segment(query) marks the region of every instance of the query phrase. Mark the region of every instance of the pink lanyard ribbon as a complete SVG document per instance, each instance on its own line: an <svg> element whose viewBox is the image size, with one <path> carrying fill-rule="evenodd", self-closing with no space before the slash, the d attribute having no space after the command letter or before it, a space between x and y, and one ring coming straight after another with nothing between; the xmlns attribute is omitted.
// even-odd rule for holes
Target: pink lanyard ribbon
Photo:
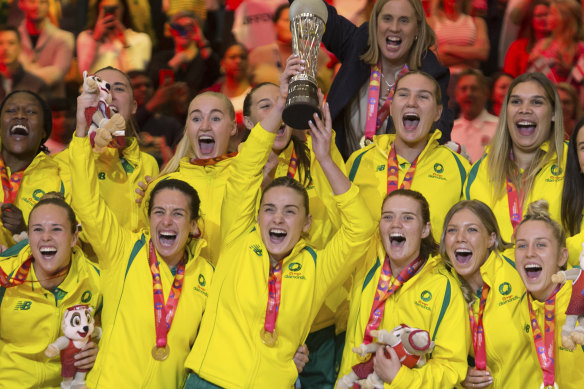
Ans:
<svg viewBox="0 0 584 389"><path fill-rule="evenodd" d="M6 288L17 286L23 284L27 277L29 273L31 267L32 261L32 255L25 261L24 261L13 277L8 276L0 267L0 286Z"/></svg>
<svg viewBox="0 0 584 389"><path fill-rule="evenodd" d="M371 331L378 329L382 320L385 308L385 301L401 287L406 282L417 273L417 272L425 262L420 256L410 263L407 268L403 269L390 286L392 273L388 258L386 255L380 275L376 292L371 310L370 317L365 332L363 343L368 344L373 341L373 337L370 335Z"/></svg>
<svg viewBox="0 0 584 389"><path fill-rule="evenodd" d="M395 93L395 86L399 78L409 72L408 66L406 65L401 69L397 77L393 86L391 87L387 97L381 109L378 109L380 93L381 93L381 61L376 65L372 66L369 84L367 103L367 111L365 129L365 138L370 141L372 140L376 132L389 115L390 111L390 104Z"/></svg>
<svg viewBox="0 0 584 389"><path fill-rule="evenodd" d="M153 285L154 311L156 332L156 347L163 348L167 346L167 336L172 324L180 297L182 289L185 269L184 260L178 264L171 290L165 306L163 290L156 252L151 239L149 245L149 262L152 275Z"/></svg>
<svg viewBox="0 0 584 389"><path fill-rule="evenodd" d="M483 315L489 290L489 286L484 282L479 304L478 323L475 319L472 304L469 304L469 316L472 335L474 354L475 352L475 365L478 370L486 370L487 365L485 337L483 322Z"/></svg>
<svg viewBox="0 0 584 389"><path fill-rule="evenodd" d="M293 149L292 152L287 172L287 177L292 178L294 178L297 170L298 164L298 160L295 149Z"/></svg>
<svg viewBox="0 0 584 389"><path fill-rule="evenodd" d="M388 158L387 169L387 192L388 194L398 189L399 176L399 166L394 144L391 148ZM418 157L417 157L410 166L402 182L402 184L399 188L402 189L410 189L413 178L415 173Z"/></svg>
<svg viewBox="0 0 584 389"><path fill-rule="evenodd" d="M550 297L546 301L544 306L545 312L545 334L542 333L538 323L537 318L533 309L530 294L527 293L531 324L535 346L539 362L543 375L544 386L554 386L555 382L555 303L556 295L560 288L559 284Z"/></svg>
<svg viewBox="0 0 584 389"><path fill-rule="evenodd" d="M281 296L282 268L282 262L275 266L270 266L270 270L268 284L268 300L265 318L264 329L265 331L270 333L274 332L276 322L279 311Z"/></svg>

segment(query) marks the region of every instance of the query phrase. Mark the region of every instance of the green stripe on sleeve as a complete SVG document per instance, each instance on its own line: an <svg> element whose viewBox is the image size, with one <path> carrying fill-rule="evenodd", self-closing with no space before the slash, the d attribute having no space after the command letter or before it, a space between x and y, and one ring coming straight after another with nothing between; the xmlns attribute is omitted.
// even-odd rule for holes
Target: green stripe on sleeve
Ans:
<svg viewBox="0 0 584 389"><path fill-rule="evenodd" d="M471 167L465 189L465 198L470 201L470 188L475 180L478 173L479 168L484 159L486 155L485 155Z"/></svg>
<svg viewBox="0 0 584 389"><path fill-rule="evenodd" d="M378 256L374 265L367 274L363 284L362 291L364 290L373 277L376 271L381 265L379 258Z"/></svg>
<svg viewBox="0 0 584 389"><path fill-rule="evenodd" d="M370 148L364 151L356 157L351 168L351 170L348 177L351 182L353 182L360 164L362 159L365 154L373 149L373 147Z"/></svg>
<svg viewBox="0 0 584 389"><path fill-rule="evenodd" d="M434 332L432 336L432 340L434 341L440 325L449 306L451 297L451 287L450 280L447 279L447 284L441 309L437 322Z"/></svg>

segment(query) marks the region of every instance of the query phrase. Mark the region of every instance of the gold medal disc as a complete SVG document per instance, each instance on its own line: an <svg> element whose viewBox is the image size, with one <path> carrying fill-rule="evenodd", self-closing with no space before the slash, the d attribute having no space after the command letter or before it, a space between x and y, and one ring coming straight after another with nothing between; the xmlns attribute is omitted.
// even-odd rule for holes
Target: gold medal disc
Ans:
<svg viewBox="0 0 584 389"><path fill-rule="evenodd" d="M158 347L155 345L152 349L152 355L155 360L161 361L166 360L169 354L169 348L167 344L165 347Z"/></svg>
<svg viewBox="0 0 584 389"><path fill-rule="evenodd" d="M359 146L360 144L360 148L363 148L372 143L372 140L368 139L364 136L360 139Z"/></svg>
<svg viewBox="0 0 584 389"><path fill-rule="evenodd" d="M540 387L540 389L559 389L558 385L554 381L554 385L547 385L547 386L542 383Z"/></svg>
<svg viewBox="0 0 584 389"><path fill-rule="evenodd" d="M261 337L263 343L269 347L272 347L277 343L278 335L275 328L273 332L269 332L264 329L266 328L262 328L260 332L260 339Z"/></svg>

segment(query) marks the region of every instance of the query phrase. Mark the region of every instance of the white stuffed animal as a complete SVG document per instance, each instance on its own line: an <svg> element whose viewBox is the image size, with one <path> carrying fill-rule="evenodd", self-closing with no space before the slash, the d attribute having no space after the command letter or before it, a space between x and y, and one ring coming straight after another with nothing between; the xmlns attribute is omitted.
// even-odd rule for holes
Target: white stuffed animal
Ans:
<svg viewBox="0 0 584 389"><path fill-rule="evenodd" d="M93 107L89 107L85 109L85 115L89 130L88 134L90 138L95 152L101 153L108 145L112 141L112 137L123 137L125 134L125 120L117 111L117 107L110 107L112 100L109 83L94 75L89 75L84 71L83 75L84 79L83 88L84 93L99 94L99 101L97 106Z"/></svg>
<svg viewBox="0 0 584 389"><path fill-rule="evenodd" d="M359 354L362 358L372 356L369 360L363 363L353 366L353 371L340 379L337 384L336 389L351 389L356 382L362 389L367 389L384 388L384 383L373 370L373 355L381 345L388 345L392 347L398 356L401 364L409 368L420 367L426 364L426 354L431 353L434 347L434 343L430 338L428 331L410 327L402 324L389 332L385 329L378 331L371 331L371 336L377 338L377 342L373 342L368 344L362 344L358 347L353 348L353 352Z"/></svg>
<svg viewBox="0 0 584 389"><path fill-rule="evenodd" d="M61 389L73 389L85 387L85 377L87 370L77 369L74 365L75 361L74 356L92 339L99 339L102 333L101 327L94 327L93 308L86 305L76 305L69 308L65 313L62 322L62 329L64 336L59 337L56 341L50 344L45 351L45 355L50 358L57 356L60 353L63 380L61 384Z"/></svg>

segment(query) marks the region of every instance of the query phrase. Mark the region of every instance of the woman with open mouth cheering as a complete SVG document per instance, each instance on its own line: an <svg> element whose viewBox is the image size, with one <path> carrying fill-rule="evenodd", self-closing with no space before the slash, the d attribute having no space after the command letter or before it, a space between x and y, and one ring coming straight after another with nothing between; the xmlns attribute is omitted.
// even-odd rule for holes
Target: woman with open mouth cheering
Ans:
<svg viewBox="0 0 584 389"><path fill-rule="evenodd" d="M351 304L347 330L347 335L339 377L345 377L353 371L357 373L370 358L374 358L373 365L378 377L386 383L396 387L429 388L443 388L452 387L464 379L466 373L469 332L464 299L456 281L444 266L440 257L431 257L438 253L438 246L433 237L430 222L429 204L419 192L406 189L397 189L388 194L382 204L378 233L371 243L364 259L358 266L353 276L353 287L350 299ZM432 355L424 366L412 369L401 365L400 359L393 348L386 346L379 347L375 355L363 356L352 349L375 342L375 331L384 329L390 331L401 324L427 331L435 345ZM337 388L353 388L352 384L343 378L337 383Z"/></svg>
<svg viewBox="0 0 584 389"><path fill-rule="evenodd" d="M95 367L87 376L88 387L128 387L176 388L182 386L186 377L184 362L193 344L207 299L208 289L213 276L213 267L200 253L206 241L196 238L199 234L197 223L200 212L198 193L186 182L171 179L160 182L153 188L148 205L149 227L136 232L124 228L114 213L101 197L96 162L87 133L87 126L85 120L78 120L75 135L67 151L74 185L72 204L101 265L104 284L103 334ZM83 92L78 98L78 112L84 112L86 107L95 105L97 96Z"/></svg>
<svg viewBox="0 0 584 389"><path fill-rule="evenodd" d="M382 202L387 194L398 188L411 189L421 192L430 204L432 231L434 236L440 236L444 217L448 209L460 200L469 165L468 161L445 146L439 146L440 130L431 132L443 109L441 89L438 83L431 75L418 71L412 71L401 77L397 82L395 94L391 103L391 114L396 130L396 135L386 134L378 135L373 138L373 143L353 153L347 162L347 170L350 180L359 187L362 194L374 219L378 220Z"/></svg>
<svg viewBox="0 0 584 389"><path fill-rule="evenodd" d="M60 336L63 315L68 308L80 304L85 304L93 308L96 313L102 306L100 272L96 265L90 262L76 244L78 237L77 222L73 211L59 192L49 192L40 199L30 212L28 220L28 244L18 244L3 252L0 257L0 380L5 387L34 388L59 388L62 380L60 358L49 359L44 354L45 349ZM82 351L76 354L75 366L80 369L91 369L98 349L93 342L87 344Z"/></svg>
<svg viewBox="0 0 584 389"><path fill-rule="evenodd" d="M1 211L0 244L10 248L15 242L13 236L20 235L27 231L26 222L33 207L45 193L52 191L59 192L70 198L69 180L61 180L61 170L59 166L48 154L44 143L50 136L52 128L52 117L50 109L44 100L34 92L21 90L17 90L7 95L0 105L0 137L1 141L0 160L0 176L2 184Z"/></svg>
<svg viewBox="0 0 584 389"><path fill-rule="evenodd" d="M234 107L230 101L225 95L214 92L203 92L195 97L190 103L187 114L183 137L178 144L174 155L155 180L149 183L147 189L143 182L139 184L145 192L141 209L141 225L148 226L148 215L147 211L152 189L159 181L171 178L184 181L197 190L201 204L201 219L199 223L204 238L207 242L207 246L203 248L203 256L213 263L217 261L221 245L220 226L221 205L224 197L226 183L229 173L228 167L237 153L228 153L229 140L237 132Z"/></svg>
<svg viewBox="0 0 584 389"><path fill-rule="evenodd" d="M397 125L390 114L390 105L397 80L409 71L422 70L436 79L440 87L442 98L440 115L436 119L437 127L442 132L437 138L443 143L449 140L454 118L452 112L448 108L448 96L446 92L450 76L448 68L441 65L435 55L430 49L436 43L436 36L427 22L421 0L379 0L374 5L369 21L358 27L345 18L339 15L334 7L327 4L328 16L326 27L322 40L326 48L339 58L342 64L335 78L328 95L333 121L333 127L338 135L336 141L342 155L346 159L356 150L371 142L375 134L393 133Z"/></svg>
<svg viewBox="0 0 584 389"><path fill-rule="evenodd" d="M270 153L279 128L290 76L297 74L301 64L299 57L290 57L281 79L280 94L270 112L252 130L249 137L242 145L239 156L232 162L222 210L222 225L223 244L209 298L197 340L185 365L193 371L187 382L186 388L218 387L254 388L292 387L299 374L293 360L295 352L307 337L314 319L326 296L350 274L361 253L367 246L373 231L373 223L358 193L332 159L330 152L332 135L330 114L327 106L323 107L325 124L316 116L310 124L313 151L331 186L341 218L341 227L322 250L312 248L303 237L310 229L311 221L308 195L304 187L290 176L276 178L261 192L263 177L262 171Z"/></svg>
<svg viewBox="0 0 584 389"><path fill-rule="evenodd" d="M542 73L526 73L514 79L509 88L502 108L496 132L489 145L484 156L472 166L465 187L464 194L467 199L477 199L488 205L496 215L502 238L507 241L511 241L514 230L521 221L528 204L537 199L546 199L550 206L550 215L555 220L560 220L561 199L566 161L567 146L563 143L564 129L561 103L554 85Z"/></svg>
<svg viewBox="0 0 584 389"><path fill-rule="evenodd" d="M521 299L525 292L523 283L515 268L513 253L510 244L502 240L495 216L487 205L477 200L461 201L451 208L445 218L440 250L440 254L446 265L458 278L468 307L472 344L470 359L474 360L474 364L469 365L465 380L462 385L467 388L499 388L518 387L535 388L541 383L536 380L535 368L529 355L531 344L525 333L520 316Z"/></svg>
<svg viewBox="0 0 584 389"><path fill-rule="evenodd" d="M534 374L544 388L581 388L584 377L584 347L578 346L572 351L561 346L561 329L566 319L566 313L572 292L572 282L568 281L562 285L553 282L551 276L561 270L565 270L568 257L566 246L566 235L559 223L552 219L547 210L547 203L541 200L530 204L524 218L517 228L515 235L515 259L517 269L527 290L527 294L521 301L521 325L525 327L526 333L532 343L530 356L536 368Z"/></svg>

